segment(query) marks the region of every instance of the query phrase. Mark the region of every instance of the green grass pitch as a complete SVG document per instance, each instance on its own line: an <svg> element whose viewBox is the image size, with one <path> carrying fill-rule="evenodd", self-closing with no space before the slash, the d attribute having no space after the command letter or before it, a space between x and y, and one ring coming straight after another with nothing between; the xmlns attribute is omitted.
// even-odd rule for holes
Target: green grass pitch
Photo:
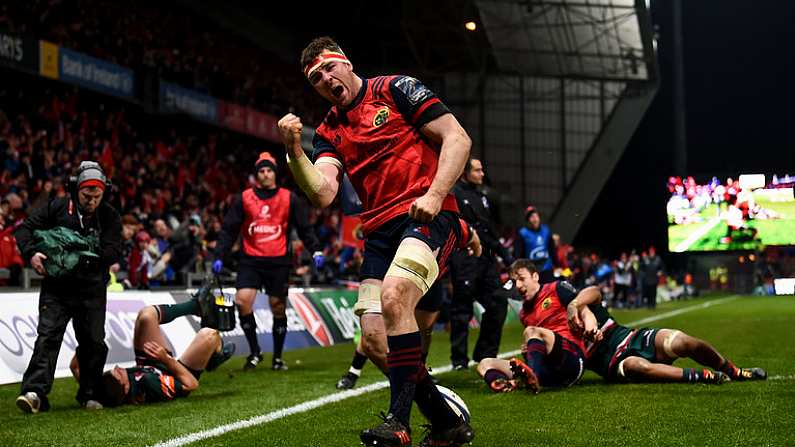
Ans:
<svg viewBox="0 0 795 447"><path fill-rule="evenodd" d="M791 341L795 319L795 297L744 297L649 323L650 327L673 327L707 340L739 365L766 367L772 380L750 383L731 383L720 386L677 384L607 385L589 371L577 385L565 390L547 390L536 396L520 393L497 395L489 392L473 370L440 375L443 384L456 390L470 407L476 432L474 446L594 446L795 445L795 348ZM74 400L76 385L72 379L57 380L50 398L53 408L48 414L24 415L14 405L19 385L0 386L0 443L4 446L40 445L63 446L137 446L148 445L274 411L337 392L332 385L346 369L352 353L352 345L348 344L325 349L314 348L286 353L291 370L277 373L265 368L244 375L240 370L244 357L235 357L218 371L203 375L200 389L184 400L138 407L129 406L92 413L80 409ZM358 431L379 421L375 415L388 404L388 391L384 389L253 427L202 440L190 445L213 446L359 446ZM449 344L446 333L436 332L429 362L434 367L448 364ZM522 330L515 324L505 327L502 351L518 349ZM615 316L625 324L654 314L650 310L616 311ZM662 304L655 314L698 304L712 298ZM371 364L367 365L359 386L383 380ZM415 409L412 421L415 444L421 439L423 418ZM678 365L694 365L689 361L679 360Z"/></svg>
<svg viewBox="0 0 795 447"><path fill-rule="evenodd" d="M735 250L753 250L762 245L792 245L795 241L795 201L785 202L758 201L763 208L772 210L780 214L783 218L766 220L752 220L748 222L749 227L756 228L758 232L757 241L748 239L744 240L735 240L727 244L720 243L720 239L727 234L727 226L725 221L714 222L718 210L712 205L700 213L704 221L702 222L682 225L669 225L668 229L669 247L670 251L712 251ZM684 242L694 233L707 230L704 234L689 243Z"/></svg>

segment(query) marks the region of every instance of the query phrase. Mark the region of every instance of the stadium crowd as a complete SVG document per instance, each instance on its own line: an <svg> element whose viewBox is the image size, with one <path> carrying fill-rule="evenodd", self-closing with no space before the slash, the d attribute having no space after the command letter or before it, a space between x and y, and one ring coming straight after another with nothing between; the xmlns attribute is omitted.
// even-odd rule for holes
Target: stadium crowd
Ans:
<svg viewBox="0 0 795 447"><path fill-rule="evenodd" d="M10 282L17 285L21 262L14 249L13 230L33 209L67 193L67 179L81 159L98 159L114 182L113 202L123 215L125 255L119 269L127 272L131 255L136 266L146 265L154 284L181 284L187 271L203 271L207 251L213 248L221 227L221 222L233 194L252 181L252 159L264 143L233 133L194 125L177 117L164 126L156 117L147 117L135 106L98 95L53 83L41 90L41 80L33 82L21 75L8 74L15 80L14 85L28 88L1 89L0 126L0 196L3 200L0 216L3 234L0 266L12 270ZM330 251L342 251L337 239L338 210L321 213L315 210L309 215L319 235ZM144 276L134 274L127 277L131 287L146 287L150 285ZM295 246L297 259L302 256L301 246ZM139 243L146 242L146 250L140 253Z"/></svg>
<svg viewBox="0 0 795 447"><path fill-rule="evenodd" d="M256 154L260 143L229 132L192 126L178 119L166 126L144 116L136 107L88 92L52 83L42 90L34 87L0 91L3 107L0 116L0 156L2 165L0 195L3 199L0 217L7 238L13 238L12 229L33 209L66 194L66 179L80 159L98 159L113 179L115 193L113 199L121 211L125 254L119 270L126 273L129 288L182 283L187 271L203 271L208 252L213 248L232 194L241 190L252 178L234 173L250 173L252 154ZM324 212L314 209L310 216L330 263L313 280L322 282L355 277L360 250L343 246L340 234L341 214L338 209ZM610 263L593 254L587 256L577 253L570 245L558 244L556 264L562 276L571 277L578 286L609 282L612 273L632 264L632 280L637 282L640 259L637 255ZM14 269L11 280L14 284L22 264L10 239L4 242L0 267ZM299 275L310 273L308 256L296 241L295 252ZM32 82L19 74L16 85ZM147 275L139 274L145 265Z"/></svg>
<svg viewBox="0 0 795 447"><path fill-rule="evenodd" d="M299 110L313 126L322 118L323 104L310 91L296 64L269 64L276 56L241 37L223 31L210 20L190 13L178 4L148 0L133 0L129 2L65 0L35 0L22 2L7 2L0 6L0 29L6 29L14 33L32 35L71 49L132 69L139 73L149 73L188 88L279 116L289 111Z"/></svg>
<svg viewBox="0 0 795 447"><path fill-rule="evenodd" d="M194 125L185 118L174 118L165 123L155 117L148 117L136 106L75 88L9 73L19 88L0 90L0 195L0 267L9 271L8 278L0 278L5 284L18 285L22 264L13 240L13 230L31 210L67 193L66 179L81 159L97 159L103 164L114 183L114 204L121 210L125 253L118 269L126 287L137 288L184 283L186 272L204 272L232 195L253 182L250 169L253 158L264 147L262 142L231 132ZM692 294L692 277L684 273L667 276L643 269L648 252L631 251L613 259L583 251L556 240L554 265L558 276L568 278L578 287L599 284L611 303L617 307L643 305L642 284L652 281L674 291L673 296ZM353 246L344 244L341 235L342 214L339 208L322 211L312 207L309 217L323 245L328 262L321 271L312 271L310 255L298 240L294 241L295 281L323 283L355 279L362 252ZM515 228L502 231L510 248ZM766 276L760 269L757 283L763 283ZM284 176L283 183L295 190L289 179ZM277 152L282 149L264 146Z"/></svg>
<svg viewBox="0 0 795 447"><path fill-rule="evenodd" d="M240 177L237 173L251 173L250 164L260 150L282 150L234 133L196 125L183 118L161 120L145 114L139 106L58 84L8 73L18 88L0 90L0 198L0 267L9 271L0 283L18 285L23 262L15 249L12 232L30 210L66 193L66 179L82 159L98 159L115 183L113 200L123 216L124 257L117 269L126 286L134 288L184 283L187 271L204 272L233 194L253 183L253 175ZM276 56L242 38L223 31L213 22L185 11L177 4L163 4L148 0L127 2L64 0L38 0L0 4L0 28L16 33L37 36L69 48L221 98L278 115L295 109L310 124L316 124L325 108L296 68L289 64L264 64ZM614 306L643 305L643 283L654 283L685 294L693 277L687 274L667 275L644 268L648 253L632 251L612 260L591 252L582 252L557 241L554 260L557 276L569 278L577 287L598 284ZM326 283L355 278L362 252L342 242L340 208L322 211L312 208L309 217L324 247L327 263L320 272L311 269L311 256L294 237L295 280ZM670 189L695 194L681 179L673 179ZM509 247L515 229L504 228ZM281 182L296 190L288 178Z"/></svg>

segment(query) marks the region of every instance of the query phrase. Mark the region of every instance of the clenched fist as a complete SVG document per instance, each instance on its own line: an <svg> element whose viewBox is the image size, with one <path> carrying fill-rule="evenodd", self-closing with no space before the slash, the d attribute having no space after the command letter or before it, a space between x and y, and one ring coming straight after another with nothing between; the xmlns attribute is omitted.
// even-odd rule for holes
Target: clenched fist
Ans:
<svg viewBox="0 0 795 447"><path fill-rule="evenodd" d="M301 134L303 126L299 117L291 113L288 113L278 121L278 126L281 137L286 148L289 152L289 155L296 158L303 154L303 150L301 147Z"/></svg>
<svg viewBox="0 0 795 447"><path fill-rule="evenodd" d="M411 205L409 212L410 217L422 223L430 223L438 214L440 212L444 196L440 197L430 192L429 192L414 201Z"/></svg>

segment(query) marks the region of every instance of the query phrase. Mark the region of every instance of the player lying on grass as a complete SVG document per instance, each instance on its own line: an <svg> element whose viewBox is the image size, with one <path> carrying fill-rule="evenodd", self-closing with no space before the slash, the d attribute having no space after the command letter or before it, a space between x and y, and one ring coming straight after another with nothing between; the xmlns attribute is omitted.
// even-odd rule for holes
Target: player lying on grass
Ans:
<svg viewBox="0 0 795 447"><path fill-rule="evenodd" d="M557 281L545 284L539 284L539 274L534 263L527 259L519 259L510 266L510 275L523 299L520 318L525 327L523 354L525 361L515 358L509 361L495 358L482 359L476 370L494 392L507 392L519 387L524 387L536 393L543 387L562 387L569 386L577 382L584 371L584 342L580 334L575 334L570 330L566 317L566 306L577 297L598 294L598 288L590 287L578 293L572 285L564 281Z"/></svg>
<svg viewBox="0 0 795 447"><path fill-rule="evenodd" d="M761 368L738 368L708 343L678 330L643 328L634 330L618 324L603 305L601 294L590 294L571 301L567 307L568 320L573 332L580 333L588 340L587 347L588 357L586 368L595 372L609 382L624 381L641 381L707 383L719 384L732 380L765 380L768 374ZM689 358L711 369L680 368L670 365L679 357Z"/></svg>
<svg viewBox="0 0 795 447"><path fill-rule="evenodd" d="M134 328L134 346L136 361L136 367L124 368L116 366L102 375L102 405L111 407L126 404L141 404L162 401L170 401L179 397L186 397L199 386L199 378L204 370L211 371L230 358L234 352L236 346L231 343L223 344L218 331L208 328L201 328L185 351L177 360L165 346L170 346L160 329L160 325L168 323L179 317L200 312L198 303L195 299L180 304L147 306L139 311ZM73 357L70 367L75 378L79 380L80 371L76 357Z"/></svg>

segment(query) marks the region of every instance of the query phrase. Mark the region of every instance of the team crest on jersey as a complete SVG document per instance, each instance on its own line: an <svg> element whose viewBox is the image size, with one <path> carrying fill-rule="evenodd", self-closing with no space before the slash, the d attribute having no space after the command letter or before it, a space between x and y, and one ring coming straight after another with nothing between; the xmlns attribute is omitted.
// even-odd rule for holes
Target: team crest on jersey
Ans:
<svg viewBox="0 0 795 447"><path fill-rule="evenodd" d="M551 305L552 301L553 300L549 297L542 302L542 309L545 310L547 310Z"/></svg>
<svg viewBox="0 0 795 447"><path fill-rule="evenodd" d="M386 123L390 113L388 107L384 107L379 109L375 115L373 121L373 126L378 127Z"/></svg>

